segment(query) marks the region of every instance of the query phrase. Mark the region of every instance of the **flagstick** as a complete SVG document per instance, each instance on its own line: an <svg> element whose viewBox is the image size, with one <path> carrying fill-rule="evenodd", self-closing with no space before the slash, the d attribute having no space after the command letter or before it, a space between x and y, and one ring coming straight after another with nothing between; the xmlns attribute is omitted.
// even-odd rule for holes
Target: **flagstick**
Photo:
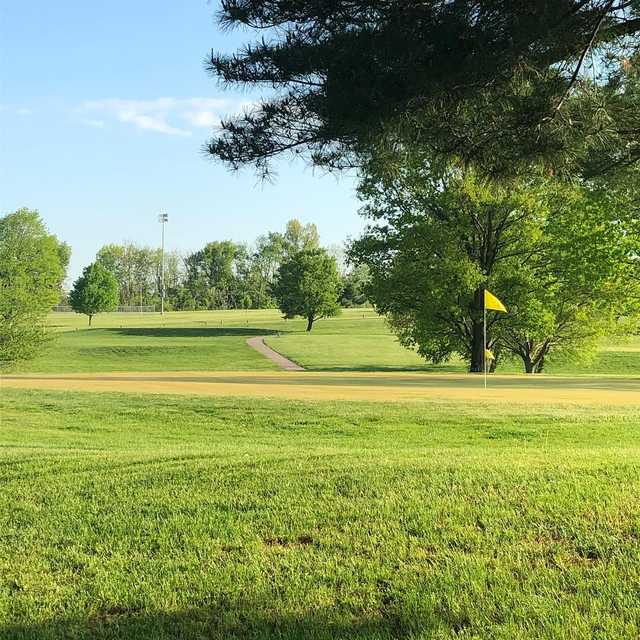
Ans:
<svg viewBox="0 0 640 640"><path fill-rule="evenodd" d="M483 358L484 380L484 388L487 389L487 324L486 301L486 296L483 295Z"/></svg>

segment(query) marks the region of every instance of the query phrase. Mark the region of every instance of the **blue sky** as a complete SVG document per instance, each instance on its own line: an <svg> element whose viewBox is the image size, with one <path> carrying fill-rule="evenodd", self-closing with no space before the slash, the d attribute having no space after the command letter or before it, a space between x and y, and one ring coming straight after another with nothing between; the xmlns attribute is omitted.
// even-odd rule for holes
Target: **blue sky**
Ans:
<svg viewBox="0 0 640 640"><path fill-rule="evenodd" d="M251 242L264 231L281 229L290 217L317 224L324 244L341 243L346 237L357 235L364 224L358 215L353 176L336 177L314 172L302 161L283 160L276 165L278 175L274 184L262 184L250 168L236 174L204 158L200 149L220 116L228 115L256 96L221 89L203 70L203 59L210 50L229 51L253 37L250 32L221 33L213 21L218 1L114 0L108 3L39 0L2 2L0 17L0 214L25 206L39 210L50 230L73 246L70 276L75 278L103 244L128 240L144 244L157 244L160 232L156 213L165 209L170 215L166 246L184 251L196 249L208 241L222 239Z"/></svg>

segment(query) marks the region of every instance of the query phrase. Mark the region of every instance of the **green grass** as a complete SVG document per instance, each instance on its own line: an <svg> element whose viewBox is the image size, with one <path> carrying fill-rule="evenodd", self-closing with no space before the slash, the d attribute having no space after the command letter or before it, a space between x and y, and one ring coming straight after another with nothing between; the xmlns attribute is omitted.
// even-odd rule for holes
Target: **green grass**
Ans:
<svg viewBox="0 0 640 640"><path fill-rule="evenodd" d="M382 371L406 370L462 373L467 371L467 364L458 357L453 357L450 361L437 365L427 363L413 351L401 347L382 319L359 320L350 318L347 322L333 320L309 334L300 331L268 336L265 341L273 348L310 370L335 370ZM584 361L557 362L549 361L544 373L560 374L640 375L640 336L607 338L593 357ZM500 363L499 373L521 373L523 369L521 361L515 359Z"/></svg>
<svg viewBox="0 0 640 640"><path fill-rule="evenodd" d="M407 370L414 371L465 372L465 365L458 357L441 365L428 364L414 351L402 348L383 322L367 323L367 326L344 326L337 322L325 325L322 332L302 333L291 333L267 337L266 343L274 349L311 370L322 371L382 371Z"/></svg>
<svg viewBox="0 0 640 640"><path fill-rule="evenodd" d="M87 328L85 317L72 314L51 314L50 325L54 331L54 338L41 356L20 367L19 371L38 373L64 372L151 371L172 370L176 371L233 370L274 370L275 366L245 344L248 337L269 333L282 322L275 311L253 312L169 313L163 318L158 314L104 314L96 317L92 328Z"/></svg>
<svg viewBox="0 0 640 640"><path fill-rule="evenodd" d="M262 356L246 345L247 338L257 335L280 334L305 334L306 323L301 320L285 321L278 310L248 311L180 312L168 313L163 317L158 314L102 314L95 317L92 328L87 327L86 318L75 314L59 313L51 314L49 321L54 337L41 356L21 366L17 371L35 373L173 370L180 371L231 370L267 370L277 368ZM333 338L337 335L348 342L361 333L382 332L397 362L421 362L415 354L405 350L394 342L382 320L371 310L347 310L338 318L318 322L314 331Z"/></svg>
<svg viewBox="0 0 640 640"><path fill-rule="evenodd" d="M239 638L385 638L598 639L637 638L640 631L640 449L638 408L507 407L440 403L393 405L345 403L310 404L253 400L77 394L4 390L0 399L0 637L13 640L39 638Z"/></svg>
<svg viewBox="0 0 640 640"><path fill-rule="evenodd" d="M83 330L63 333L42 356L22 367L21 371L38 372L79 372L193 370L263 370L277 369L270 362L245 344L247 338L255 334L255 330L233 328L163 327L124 327Z"/></svg>
<svg viewBox="0 0 640 640"><path fill-rule="evenodd" d="M246 345L246 338L256 335L268 335L267 342L275 349L311 370L395 371L400 370L465 372L465 364L458 358L437 366L425 363L415 352L402 348L390 333L385 321L369 309L348 309L338 317L317 322L311 334L306 334L303 320L284 321L277 310L166 313L163 319L159 314L105 314L97 316L91 329L86 328L86 317L73 314L50 314L50 324L56 336L44 353L35 360L20 367L19 371L35 373L131 371L271 370L274 366ZM583 363L549 363L546 373L568 373L640 375L640 337L609 339L591 362ZM519 361L502 365L500 372L521 372Z"/></svg>

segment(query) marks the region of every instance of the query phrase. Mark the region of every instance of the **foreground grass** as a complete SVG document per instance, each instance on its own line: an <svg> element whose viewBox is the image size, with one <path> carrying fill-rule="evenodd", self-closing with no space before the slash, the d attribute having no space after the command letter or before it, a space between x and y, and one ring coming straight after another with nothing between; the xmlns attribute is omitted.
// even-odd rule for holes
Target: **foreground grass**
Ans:
<svg viewBox="0 0 640 640"><path fill-rule="evenodd" d="M574 409L529 406L525 408L442 403L395 405L334 403L312 404L250 400L74 394L4 390L0 402L0 637L15 638L525 638L637 638L639 630L640 548L640 410L631 408Z"/></svg>

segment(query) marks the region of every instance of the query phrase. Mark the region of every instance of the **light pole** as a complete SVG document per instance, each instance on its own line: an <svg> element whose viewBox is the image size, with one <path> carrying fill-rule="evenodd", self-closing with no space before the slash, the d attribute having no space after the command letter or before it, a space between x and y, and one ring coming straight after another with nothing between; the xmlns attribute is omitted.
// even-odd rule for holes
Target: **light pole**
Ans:
<svg viewBox="0 0 640 640"><path fill-rule="evenodd" d="M168 213L162 213L158 215L158 220L162 225L162 234L161 257L161 315L164 315L165 287L165 272L164 255L165 233L165 226L168 221Z"/></svg>

